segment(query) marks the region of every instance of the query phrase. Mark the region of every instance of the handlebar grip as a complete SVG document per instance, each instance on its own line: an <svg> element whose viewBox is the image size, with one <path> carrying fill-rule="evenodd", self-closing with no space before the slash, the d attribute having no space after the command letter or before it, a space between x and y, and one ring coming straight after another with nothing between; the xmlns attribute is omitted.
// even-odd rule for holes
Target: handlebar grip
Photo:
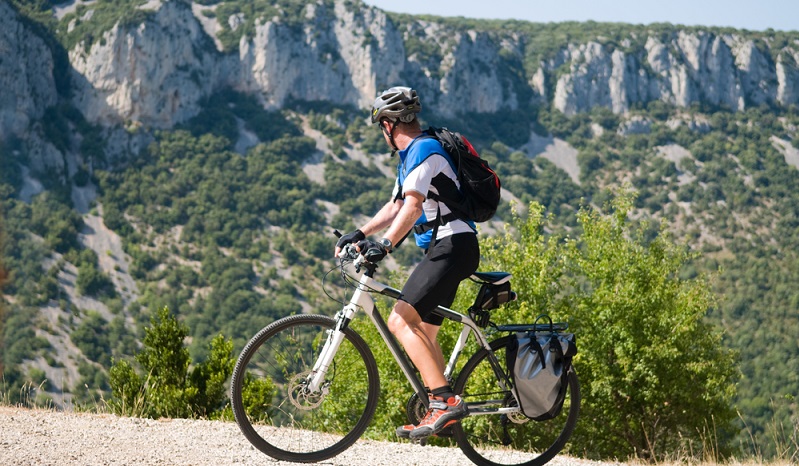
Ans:
<svg viewBox="0 0 799 466"><path fill-rule="evenodd" d="M341 251L341 255L349 259L358 259L359 255L355 244L350 243L344 246Z"/></svg>

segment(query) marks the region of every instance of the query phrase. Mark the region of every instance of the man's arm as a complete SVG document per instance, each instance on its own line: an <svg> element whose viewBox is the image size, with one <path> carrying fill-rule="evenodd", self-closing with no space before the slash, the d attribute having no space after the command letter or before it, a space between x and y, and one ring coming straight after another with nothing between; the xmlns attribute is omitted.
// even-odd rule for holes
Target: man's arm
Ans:
<svg viewBox="0 0 799 466"><path fill-rule="evenodd" d="M387 203L363 226L359 230L366 236L373 234L382 230L392 224L393 221L402 208L403 204L403 200L396 200ZM337 245L334 253L334 257L338 257L342 247Z"/></svg>
<svg viewBox="0 0 799 466"><path fill-rule="evenodd" d="M397 200L386 203L371 220L359 229L367 236L374 234L390 226L402 209L404 204L403 200Z"/></svg>
<svg viewBox="0 0 799 466"><path fill-rule="evenodd" d="M410 191L405 193L405 199L386 233L385 238L389 239L394 246L405 237L422 214L422 205L424 201L424 196L416 191Z"/></svg>

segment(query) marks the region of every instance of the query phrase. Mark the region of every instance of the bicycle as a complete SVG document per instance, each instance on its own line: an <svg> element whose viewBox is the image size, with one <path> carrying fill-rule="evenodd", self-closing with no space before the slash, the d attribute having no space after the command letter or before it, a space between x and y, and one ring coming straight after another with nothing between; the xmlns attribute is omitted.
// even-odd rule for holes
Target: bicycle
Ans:
<svg viewBox="0 0 799 466"><path fill-rule="evenodd" d="M377 308L371 292L399 300L400 291L374 280L377 265L366 262L351 244L342 251L339 266L342 276L355 287L352 297L334 317L306 314L288 316L266 326L249 341L239 356L232 375L231 400L235 419L246 438L259 450L275 459L296 462L318 462L335 456L351 446L365 431L376 410L380 388L378 369L373 354L364 339L348 325L360 309L367 314L415 392L405 406L409 422L417 424L427 411L428 394L409 359L391 333ZM460 369L452 389L467 403L470 415L452 426L451 434L456 444L471 461L480 466L514 465L541 466L562 450L575 428L580 404L579 383L573 365L567 374L568 391L559 416L544 422L533 421L522 414L511 386L512 380L506 364L505 351L517 332L552 330L551 324L525 324L495 325L488 321L487 313L466 315L440 306L435 313L463 326L446 366L445 375L450 381L470 335L474 335L479 348ZM498 285L510 281L511 274L503 272L476 272L471 278L479 283ZM482 329L490 325L493 333L505 334L489 342ZM567 324L557 323L554 330L566 330Z"/></svg>

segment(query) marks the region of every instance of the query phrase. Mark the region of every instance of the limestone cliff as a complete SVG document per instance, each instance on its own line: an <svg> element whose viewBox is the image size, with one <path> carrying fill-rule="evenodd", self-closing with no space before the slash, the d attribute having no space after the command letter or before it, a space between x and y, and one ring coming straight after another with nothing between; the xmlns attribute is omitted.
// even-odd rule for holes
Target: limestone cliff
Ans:
<svg viewBox="0 0 799 466"><path fill-rule="evenodd" d="M693 103L705 103L739 110L763 104L791 105L797 103L796 87L797 83L796 50L789 48L777 51L777 64L757 46L754 40L731 34L717 35L707 32L675 31L666 41L654 36L648 37L644 46L631 52L593 42L570 47L565 53L567 71L558 78L553 99L553 106L567 114L585 111L597 105L608 107L619 113L627 112L632 104L659 100L685 108ZM542 68L552 70L553 66L542 63Z"/></svg>
<svg viewBox="0 0 799 466"><path fill-rule="evenodd" d="M56 103L57 95L53 74L53 58L45 42L26 26L17 13L7 4L0 1L0 90L0 139L13 135L25 133L31 120L41 117L47 107Z"/></svg>
<svg viewBox="0 0 799 466"><path fill-rule="evenodd" d="M168 127L196 113L198 101L225 85L258 96L266 106L280 107L288 100L322 101L366 107L379 89L404 81L424 92L426 103L439 114L451 116L460 112L491 113L545 103L569 115L602 105L622 114L636 104L657 100L684 107L699 102L740 110L752 105L768 104L787 105L799 102L799 75L794 48L772 51L765 42L732 33L720 34L699 30L682 30L634 37L619 45L601 42L600 38L582 43L567 43L533 67L522 65L531 52L530 37L523 31L464 28L448 22L404 17L394 21L382 11L351 0L320 1L306 5L300 26L279 16L256 18L253 34L242 34L237 49L224 53L207 45L212 38L205 36L227 24L234 28L243 21L242 16L214 17L218 27L208 28L209 19L195 13L184 2L170 1L156 5L157 12L149 21L137 26L116 27L105 33L103 45L95 44L86 52L79 46L69 53L76 71L84 79L75 100L91 121L135 120L151 126Z"/></svg>
<svg viewBox="0 0 799 466"><path fill-rule="evenodd" d="M401 37L382 11L371 8L354 8L346 6L344 2L336 2L333 6L320 2L305 8L305 22L301 29L279 21L266 21L257 25L254 38L242 38L239 45L238 62L231 65L238 69L238 74L230 83L234 88L261 96L266 104L279 107L288 99L319 101L364 106L371 102L381 86L399 81L404 62L404 52Z"/></svg>
<svg viewBox="0 0 799 466"><path fill-rule="evenodd" d="M410 84L422 92L427 109L438 115L454 116L460 113L493 113L548 105L569 115L601 105L621 114L638 105L658 100L684 108L698 102L738 110L757 105L791 105L799 103L799 47L796 40L772 41L767 34L720 32L702 28L658 30L630 26L629 36L617 42L600 37L565 42L540 53L536 48L536 34L546 34L519 23L501 24L393 16L355 0L318 0L303 6L297 16L289 18L277 1L270 13L224 14L219 6L229 2L198 4L184 0L138 2L137 10L151 12L138 22L123 21L76 41L68 50L72 69L71 100L89 122L110 126L129 124L151 128L169 128L197 114L205 98L228 86L257 97L266 107L281 107L289 101L323 101L366 108L379 90L400 83ZM0 99L0 137L21 132L58 98L52 80L52 62L44 45L27 31L5 0L0 0L0 46L3 50L0 77L4 84ZM82 16L63 19L58 29L71 31L80 23L92 25L98 15L91 14L103 1L76 0ZM219 34L225 32L238 38L237 44L223 48Z"/></svg>
<svg viewBox="0 0 799 466"><path fill-rule="evenodd" d="M155 5L157 11L141 24L115 27L103 33L101 40L95 42L87 49L83 42L68 52L74 71L75 92L73 101L89 121L110 125L133 121L156 127L169 127L196 114L201 100L218 88L227 72L224 62L213 50L212 42L192 13L190 6L183 2L172 1Z"/></svg>
<svg viewBox="0 0 799 466"><path fill-rule="evenodd" d="M0 1L0 142L14 138L21 142L15 147L26 152L33 168L42 170L49 166L63 166L63 158L53 145L43 137L41 127L37 122L44 114L47 108L57 103L58 94L54 76L54 59L50 48L34 29L33 25L20 16L9 4Z"/></svg>

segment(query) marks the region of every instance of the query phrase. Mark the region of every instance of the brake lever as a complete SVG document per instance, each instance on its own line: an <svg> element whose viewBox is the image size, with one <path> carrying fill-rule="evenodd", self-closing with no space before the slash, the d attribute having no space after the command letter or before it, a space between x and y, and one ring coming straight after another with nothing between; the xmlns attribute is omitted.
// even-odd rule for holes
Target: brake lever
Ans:
<svg viewBox="0 0 799 466"><path fill-rule="evenodd" d="M364 262L366 262L365 257L358 252L354 244L347 244L341 249L340 257L343 256L343 259L347 259L352 260L352 265L354 266L356 273L360 273L360 269Z"/></svg>
<svg viewBox="0 0 799 466"><path fill-rule="evenodd" d="M344 246L341 250L339 257L342 258L342 261L348 259L353 261L352 264L354 266L356 273L360 273L361 267L364 263L368 263L364 255L357 251L355 244L351 243ZM338 230L334 230L333 233L339 239L342 235Z"/></svg>

